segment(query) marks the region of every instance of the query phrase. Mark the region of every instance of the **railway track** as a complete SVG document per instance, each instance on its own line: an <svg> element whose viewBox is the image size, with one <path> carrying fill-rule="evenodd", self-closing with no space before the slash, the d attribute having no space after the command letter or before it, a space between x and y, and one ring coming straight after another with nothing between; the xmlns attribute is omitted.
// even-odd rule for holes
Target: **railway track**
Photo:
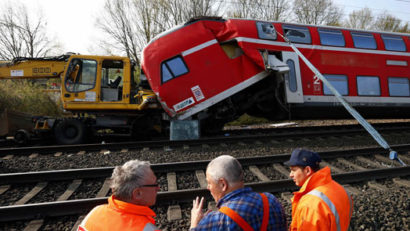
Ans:
<svg viewBox="0 0 410 231"><path fill-rule="evenodd" d="M364 128L359 124L334 125L318 126L297 126L297 124L293 125L291 122L289 126L294 126L292 127L274 127L274 125L269 128L251 128L247 126L244 126L241 128L230 129L222 131L219 135L225 135L227 134L232 135L253 134L265 134L274 133L278 134L283 133L285 134L294 132L297 133L301 133L305 132L309 133L313 131L321 132L322 131L332 131L337 130L341 132L349 132L349 131L353 133L358 132L365 132ZM379 129L383 131L387 131L391 130L393 131L397 131L397 128L401 128L406 129L410 128L410 122L395 122L393 123L372 123L372 125L375 129Z"/></svg>
<svg viewBox="0 0 410 231"><path fill-rule="evenodd" d="M141 149L162 149L166 150L191 147L206 146L211 146L217 144L224 144L228 145L234 143L243 142L247 143L256 142L280 142L287 139L301 139L318 138L325 139L331 137L362 135L364 137L368 136L367 132L359 125L337 125L333 126L322 126L300 127L285 128L265 129L239 129L226 131L219 136L202 138L197 140L172 141L168 140L130 142L104 143L73 145L60 145L44 146L24 147L0 148L0 158L9 159L15 156L22 156L55 154L60 155L64 154L96 152L106 152L119 151L126 152L130 150ZM377 130L385 135L400 132L410 132L410 123L381 123L374 125Z"/></svg>
<svg viewBox="0 0 410 231"><path fill-rule="evenodd" d="M39 222L51 217L79 216L86 213L94 206L106 202L106 197L109 193L107 177L111 175L113 167L106 167L102 168L77 169L53 171L0 174L0 200L3 204L0 208L0 222L17 222L23 220L33 220L24 224L32 230L35 225L39 226ZM398 184L409 185L410 167L402 167L385 157L387 152L380 148L363 148L365 149L344 150L325 152L320 153L325 165L330 165L334 178L342 184L351 184L374 181L381 179L393 179ZM191 201L195 197L199 195L211 198L206 188L204 171L208 162L207 160L152 165L152 168L157 175L161 188L157 200L157 206L167 206L168 217L179 217L181 213L180 203ZM288 179L288 170L281 164L289 158L289 154L280 154L278 155L243 158L239 159L245 170L245 183L257 191L267 191L275 193L280 193L289 199L289 192L296 190L292 181ZM31 203L43 191L48 191L48 185L66 185L65 189L55 196L53 201L46 200L41 203ZM93 192L82 199L71 199L83 182L89 180L98 181L96 188ZM1 198L9 193L14 193L13 188L17 185L31 189L15 201L6 205ZM392 147L401 154L400 157L409 165L410 159L409 155L410 145L402 145ZM347 186L348 190L353 194L358 193L354 187ZM373 182L371 187L384 187ZM183 186L188 183L189 187ZM50 193L43 193L44 196Z"/></svg>

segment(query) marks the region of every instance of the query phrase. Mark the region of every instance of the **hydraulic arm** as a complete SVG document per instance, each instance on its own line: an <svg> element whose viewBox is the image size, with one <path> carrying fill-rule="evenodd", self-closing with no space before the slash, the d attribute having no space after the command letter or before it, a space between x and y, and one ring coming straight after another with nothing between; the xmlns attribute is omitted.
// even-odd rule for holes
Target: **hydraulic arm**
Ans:
<svg viewBox="0 0 410 231"><path fill-rule="evenodd" d="M63 74L67 60L69 57L67 54L62 56L49 58L16 58L9 62L5 61L0 62L0 79L24 79L47 78L59 78L61 74Z"/></svg>

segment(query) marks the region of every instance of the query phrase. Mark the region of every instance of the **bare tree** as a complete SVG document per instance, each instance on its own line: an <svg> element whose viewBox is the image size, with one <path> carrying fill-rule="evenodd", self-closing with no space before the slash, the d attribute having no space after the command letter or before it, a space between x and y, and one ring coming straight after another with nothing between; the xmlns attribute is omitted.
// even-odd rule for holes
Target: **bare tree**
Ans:
<svg viewBox="0 0 410 231"><path fill-rule="evenodd" d="M374 21L374 17L372 11L368 8L366 7L361 10L353 11L350 13L346 21L345 22L345 26L351 28L368 30L373 28Z"/></svg>
<svg viewBox="0 0 410 231"><path fill-rule="evenodd" d="M317 25L339 25L342 17L343 13L342 9L334 5L333 0L294 0L293 6L293 10L296 17L296 21L301 23Z"/></svg>
<svg viewBox="0 0 410 231"><path fill-rule="evenodd" d="M232 10L228 12L228 17L246 18L250 18L271 21L287 21L288 17L286 17L290 11L290 5L288 0L236 0L229 4Z"/></svg>
<svg viewBox="0 0 410 231"><path fill-rule="evenodd" d="M30 17L25 6L17 3L12 6L10 5L6 6L4 11L0 12L0 57L3 59L10 59L23 56L26 57L38 57L47 56L53 49L57 47L56 43L49 40L46 29L47 24L42 14L39 14L37 18Z"/></svg>
<svg viewBox="0 0 410 231"><path fill-rule="evenodd" d="M162 0L160 5L166 10L162 11L169 16L161 19L168 19L171 24L169 24L168 29L174 26L188 21L189 19L202 16L216 16L221 14L224 2L219 0L167 0L169 1Z"/></svg>
<svg viewBox="0 0 410 231"><path fill-rule="evenodd" d="M377 17L373 15L372 11L368 8L363 8L362 10L354 11L350 13L348 18L345 22L345 26L348 27L358 29L371 30L386 31L399 32L410 33L409 23L404 23L399 19L385 12L377 16Z"/></svg>
<svg viewBox="0 0 410 231"><path fill-rule="evenodd" d="M26 7L21 8L20 21L20 35L24 42L25 46L25 51L29 57L41 57L46 56L57 46L55 42L49 40L48 36L45 32L47 23L42 14L35 20L31 19L28 15Z"/></svg>
<svg viewBox="0 0 410 231"><path fill-rule="evenodd" d="M402 21L398 18L394 17L393 15L386 13L388 12L383 12L385 13L380 14L375 21L374 25L374 29L377 30L383 31L400 32L408 32L408 23L402 25Z"/></svg>
<svg viewBox="0 0 410 231"><path fill-rule="evenodd" d="M410 33L410 26L408 22L407 22L401 26L402 27L395 32Z"/></svg>
<svg viewBox="0 0 410 231"><path fill-rule="evenodd" d="M5 60L9 60L15 57L23 56L23 42L20 38L19 28L17 25L17 20L15 10L9 6L2 12L2 14L0 17L0 57Z"/></svg>
<svg viewBox="0 0 410 231"><path fill-rule="evenodd" d="M207 16L214 16L219 14L220 6L222 5L222 1L210 0L189 0L187 10L185 14L185 18L188 19L192 17Z"/></svg>
<svg viewBox="0 0 410 231"><path fill-rule="evenodd" d="M146 44L158 34L179 24L186 22L192 17L207 15L218 14L222 5L221 1L215 0L120 0L106 0L104 13L96 20L97 26L105 32L110 39L101 42L103 48L107 51L106 47L111 46L110 53L115 52L123 53L132 59L139 61L138 57L140 52Z"/></svg>
<svg viewBox="0 0 410 231"><path fill-rule="evenodd" d="M232 9L227 12L228 16L228 17L243 18L252 18L256 17L255 6L256 5L258 4L259 0L235 0L229 6L229 8Z"/></svg>
<svg viewBox="0 0 410 231"><path fill-rule="evenodd" d="M144 35L140 39L141 46L140 50L155 36L161 32L169 28L174 24L167 21L165 10L163 6L166 1L164 0L159 0L155 1L149 0L134 0L134 5L136 9L136 12L139 16L138 21L134 22L137 26L137 33Z"/></svg>
<svg viewBox="0 0 410 231"><path fill-rule="evenodd" d="M288 21L289 19L288 14L289 16L290 10L290 6L289 1L285 0L266 0L264 1L263 2L263 6L261 9L261 13L266 20L281 21Z"/></svg>
<svg viewBox="0 0 410 231"><path fill-rule="evenodd" d="M105 11L102 17L98 18L96 23L98 27L104 31L114 41L111 43L107 41L102 41L104 45L110 45L123 52L129 57L134 60L138 61L137 54L138 41L135 28L133 27L135 19L133 10L135 10L132 3L126 0L107 0L105 4Z"/></svg>

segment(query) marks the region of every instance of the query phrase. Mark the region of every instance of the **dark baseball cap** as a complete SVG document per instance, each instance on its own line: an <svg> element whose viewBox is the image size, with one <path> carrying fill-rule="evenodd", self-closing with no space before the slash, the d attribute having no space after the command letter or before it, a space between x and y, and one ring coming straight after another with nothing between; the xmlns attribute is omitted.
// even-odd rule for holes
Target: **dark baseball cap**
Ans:
<svg viewBox="0 0 410 231"><path fill-rule="evenodd" d="M317 167L321 161L321 158L318 153L298 148L293 150L289 161L286 161L284 164L288 166L304 166Z"/></svg>

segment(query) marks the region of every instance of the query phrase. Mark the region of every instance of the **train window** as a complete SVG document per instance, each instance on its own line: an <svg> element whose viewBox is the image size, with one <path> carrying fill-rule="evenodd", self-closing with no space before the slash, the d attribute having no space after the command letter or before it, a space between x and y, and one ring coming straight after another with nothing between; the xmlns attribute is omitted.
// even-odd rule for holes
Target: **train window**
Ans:
<svg viewBox="0 0 410 231"><path fill-rule="evenodd" d="M358 95L367 96L380 96L380 81L378 77L376 76L357 76L357 83Z"/></svg>
<svg viewBox="0 0 410 231"><path fill-rule="evenodd" d="M188 69L181 56L177 56L162 63L161 68L161 75L162 83L164 83L172 79L182 75L188 73Z"/></svg>
<svg viewBox="0 0 410 231"><path fill-rule="evenodd" d="M296 92L297 88L296 75L295 64L293 60L290 59L286 61L286 62L289 67L289 72L285 74L285 78L289 79L288 80L288 83L290 91L292 92Z"/></svg>
<svg viewBox="0 0 410 231"><path fill-rule="evenodd" d="M376 49L377 49L377 45L373 35L369 33L364 33L352 32L351 34L353 39L354 45L357 48Z"/></svg>
<svg viewBox="0 0 410 231"><path fill-rule="evenodd" d="M390 77L388 78L389 90L389 95L392 96L410 96L410 87L409 80L408 78Z"/></svg>
<svg viewBox="0 0 410 231"><path fill-rule="evenodd" d="M162 82L165 82L173 78L172 77L172 76L168 68L165 64L162 64Z"/></svg>
<svg viewBox="0 0 410 231"><path fill-rule="evenodd" d="M341 46L345 46L345 42L344 37L341 31L339 30L337 30L320 28L318 30L320 38L321 43L322 45Z"/></svg>
<svg viewBox="0 0 410 231"><path fill-rule="evenodd" d="M257 29L259 38L264 39L272 40L276 40L277 38L276 30L275 29L272 23L262 22L256 22Z"/></svg>
<svg viewBox="0 0 410 231"><path fill-rule="evenodd" d="M386 50L395 51L406 51L406 47L404 42L402 38L399 36L385 35L380 36L382 37Z"/></svg>
<svg viewBox="0 0 410 231"><path fill-rule="evenodd" d="M305 43L310 44L311 42L311 38L309 30L307 27L295 26L290 26L286 25L288 26L283 26L283 29L286 37L292 42L301 43Z"/></svg>
<svg viewBox="0 0 410 231"><path fill-rule="evenodd" d="M347 76L343 75L324 75L325 77L336 90L342 95L348 95L348 81ZM334 95L330 90L324 83L323 86L324 95Z"/></svg>

